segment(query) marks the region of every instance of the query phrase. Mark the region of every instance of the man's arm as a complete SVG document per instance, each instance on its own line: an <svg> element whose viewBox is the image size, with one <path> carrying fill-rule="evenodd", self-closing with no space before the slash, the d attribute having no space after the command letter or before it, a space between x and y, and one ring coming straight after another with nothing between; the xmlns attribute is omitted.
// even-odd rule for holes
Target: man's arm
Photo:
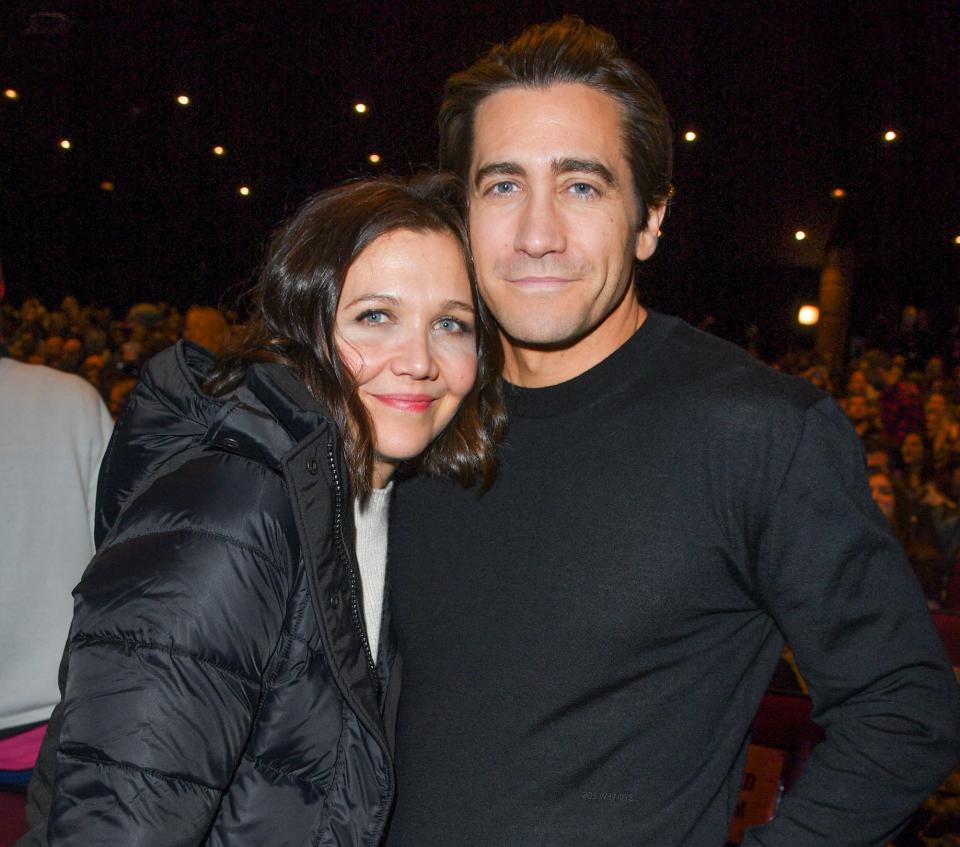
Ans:
<svg viewBox="0 0 960 847"><path fill-rule="evenodd" d="M785 637L810 688L815 720L826 729L826 740L818 746L772 822L747 832L743 847L800 847L885 844L955 765L960 747L960 694L943 647L929 617L921 591L900 548L873 503L865 480L861 450L854 432L831 400L823 400L807 410L803 430L764 527L758 571L763 599Z"/></svg>

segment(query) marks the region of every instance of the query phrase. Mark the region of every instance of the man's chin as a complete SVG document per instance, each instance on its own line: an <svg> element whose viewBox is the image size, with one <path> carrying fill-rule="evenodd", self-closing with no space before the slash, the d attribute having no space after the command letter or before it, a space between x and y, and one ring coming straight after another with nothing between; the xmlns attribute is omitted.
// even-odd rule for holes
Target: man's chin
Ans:
<svg viewBox="0 0 960 847"><path fill-rule="evenodd" d="M515 349L547 352L562 351L575 345L590 333L589 329L555 326L516 326L507 328L501 326L501 333L504 343Z"/></svg>

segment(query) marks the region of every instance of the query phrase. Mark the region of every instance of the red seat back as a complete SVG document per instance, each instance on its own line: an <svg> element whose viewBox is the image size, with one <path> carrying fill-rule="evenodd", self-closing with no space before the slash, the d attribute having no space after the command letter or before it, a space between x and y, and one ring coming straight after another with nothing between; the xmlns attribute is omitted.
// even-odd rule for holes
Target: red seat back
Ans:
<svg viewBox="0 0 960 847"><path fill-rule="evenodd" d="M930 614L945 645L952 664L960 667L960 611L934 610Z"/></svg>
<svg viewBox="0 0 960 847"><path fill-rule="evenodd" d="M953 565L950 579L947 585L944 600L944 608L950 610L960 610L960 555L958 555Z"/></svg>

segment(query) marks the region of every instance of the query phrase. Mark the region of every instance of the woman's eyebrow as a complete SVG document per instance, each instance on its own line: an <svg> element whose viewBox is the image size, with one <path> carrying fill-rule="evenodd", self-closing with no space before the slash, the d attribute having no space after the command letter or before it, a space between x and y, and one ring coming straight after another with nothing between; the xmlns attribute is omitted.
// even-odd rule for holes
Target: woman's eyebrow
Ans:
<svg viewBox="0 0 960 847"><path fill-rule="evenodd" d="M357 304L373 302L387 305L398 306L402 303L401 299L391 295L372 293L366 293L358 296L344 305L345 308L349 308ZM454 299L447 299L440 304L440 310L458 310L473 313L475 310L472 304L462 301Z"/></svg>
<svg viewBox="0 0 960 847"><path fill-rule="evenodd" d="M447 310L457 310L470 312L474 312L474 308L473 305L457 300L446 300L441 306L442 309Z"/></svg>
<svg viewBox="0 0 960 847"><path fill-rule="evenodd" d="M398 305L401 300L391 295L372 293L362 294L345 304L345 307L349 308L358 303L363 302L376 302L388 305Z"/></svg>

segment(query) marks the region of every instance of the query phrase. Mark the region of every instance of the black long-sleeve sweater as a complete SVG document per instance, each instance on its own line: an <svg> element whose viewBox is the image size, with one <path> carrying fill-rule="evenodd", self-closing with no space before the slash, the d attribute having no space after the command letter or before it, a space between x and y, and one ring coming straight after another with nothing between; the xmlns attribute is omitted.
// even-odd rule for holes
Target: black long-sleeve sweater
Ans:
<svg viewBox="0 0 960 847"><path fill-rule="evenodd" d="M782 377L733 347L653 312L634 337L594 369L557 387L509 391L510 427L497 483L485 494L419 478L399 487L392 527L390 558L394 620L405 665L397 748L398 794L389 847L557 847L561 845L716 847L722 845L738 789L749 726L786 638L791 644L827 736L772 823L747 835L748 845L881 845L957 761L959 693L915 579L870 497L857 438L831 399L799 380Z"/></svg>

